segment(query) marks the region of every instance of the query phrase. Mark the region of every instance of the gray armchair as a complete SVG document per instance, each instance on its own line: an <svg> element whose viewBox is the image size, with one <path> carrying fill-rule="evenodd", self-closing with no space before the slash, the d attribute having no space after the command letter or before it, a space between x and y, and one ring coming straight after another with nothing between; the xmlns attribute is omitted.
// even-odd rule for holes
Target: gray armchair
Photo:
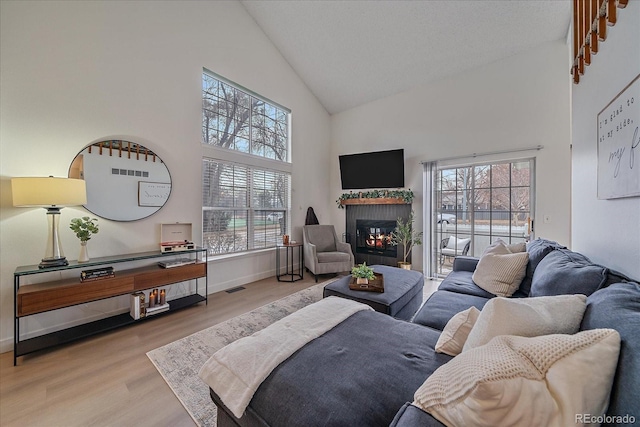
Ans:
<svg viewBox="0 0 640 427"><path fill-rule="evenodd" d="M303 228L304 259L305 265L314 276L317 283L319 274L333 273L337 273L351 270L354 265L354 257L350 245L339 241L333 225L305 225Z"/></svg>

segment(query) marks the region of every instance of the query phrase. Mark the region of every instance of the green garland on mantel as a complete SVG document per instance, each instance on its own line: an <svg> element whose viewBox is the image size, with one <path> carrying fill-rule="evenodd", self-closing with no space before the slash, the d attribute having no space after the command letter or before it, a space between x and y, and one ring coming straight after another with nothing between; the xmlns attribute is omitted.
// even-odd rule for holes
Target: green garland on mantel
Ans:
<svg viewBox="0 0 640 427"><path fill-rule="evenodd" d="M413 202L414 195L412 190L408 189L409 190L372 190L364 192L356 192L358 193L351 192L342 194L336 201L338 208L345 209L341 201L352 199L362 199L391 198L402 199L405 203L410 204Z"/></svg>

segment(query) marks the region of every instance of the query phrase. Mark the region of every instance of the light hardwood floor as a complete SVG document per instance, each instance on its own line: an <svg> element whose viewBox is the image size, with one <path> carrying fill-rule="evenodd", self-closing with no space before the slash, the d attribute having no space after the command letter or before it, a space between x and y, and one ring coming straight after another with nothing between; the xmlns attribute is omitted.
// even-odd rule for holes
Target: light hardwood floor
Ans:
<svg viewBox="0 0 640 427"><path fill-rule="evenodd" d="M208 305L200 304L183 310L66 345L24 356L18 359L18 366L13 367L13 356L11 352L0 355L0 427L15 426L194 426L194 422L147 357L146 352L308 287L315 285L313 277L307 274L304 280L292 283L278 282L273 278L245 285L245 290L232 293L222 292L210 295ZM436 284L428 279L425 283L425 296L435 290Z"/></svg>
<svg viewBox="0 0 640 427"><path fill-rule="evenodd" d="M232 293L220 292L209 296L208 305L201 304L164 316L73 343L18 358L18 366L14 367L12 353L0 354L0 425L5 426L130 426L194 426L193 421L147 357L146 352L315 284L311 276L307 275L303 281L289 283L268 279L246 285L244 290Z"/></svg>

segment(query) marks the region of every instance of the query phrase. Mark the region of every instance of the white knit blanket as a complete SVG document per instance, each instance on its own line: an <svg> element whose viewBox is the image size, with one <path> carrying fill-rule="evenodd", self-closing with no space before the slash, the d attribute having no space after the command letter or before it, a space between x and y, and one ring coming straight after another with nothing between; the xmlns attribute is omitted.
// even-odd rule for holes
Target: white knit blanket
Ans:
<svg viewBox="0 0 640 427"><path fill-rule="evenodd" d="M238 340L217 351L200 369L199 376L214 391L237 418L241 417L259 386L277 366L306 344L330 330L355 313L362 310L372 310L368 305L337 297L329 297L301 309L257 332L252 335Z"/></svg>

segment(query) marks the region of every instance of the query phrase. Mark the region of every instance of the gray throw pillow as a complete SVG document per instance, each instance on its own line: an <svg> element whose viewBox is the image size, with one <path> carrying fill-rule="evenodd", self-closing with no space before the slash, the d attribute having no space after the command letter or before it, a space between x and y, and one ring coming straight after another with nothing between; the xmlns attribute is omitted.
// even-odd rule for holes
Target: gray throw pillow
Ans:
<svg viewBox="0 0 640 427"><path fill-rule="evenodd" d="M613 284L597 291L587 298L587 304L580 330L607 328L615 328L620 334L622 342L618 363L618 367L611 392L610 404L606 414L612 416L623 416L627 414L635 414L636 420L640 419L640 413L638 405L638 396L640 396L640 340L638 340L638 334L640 330L640 284L631 282Z"/></svg>
<svg viewBox="0 0 640 427"><path fill-rule="evenodd" d="M547 296L569 294L582 294L589 296L604 284L607 278L607 268L594 264L583 255L566 249L555 249L540 261L533 275L531 290L528 296Z"/></svg>
<svg viewBox="0 0 640 427"><path fill-rule="evenodd" d="M529 261L527 267L525 276L520 286L519 291L525 295L529 295L534 272L540 262L545 257L555 249L567 249L556 242L540 238L526 243L526 249L529 254Z"/></svg>

